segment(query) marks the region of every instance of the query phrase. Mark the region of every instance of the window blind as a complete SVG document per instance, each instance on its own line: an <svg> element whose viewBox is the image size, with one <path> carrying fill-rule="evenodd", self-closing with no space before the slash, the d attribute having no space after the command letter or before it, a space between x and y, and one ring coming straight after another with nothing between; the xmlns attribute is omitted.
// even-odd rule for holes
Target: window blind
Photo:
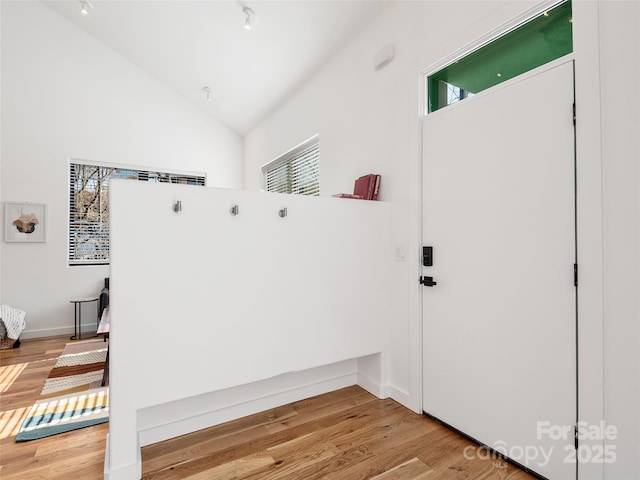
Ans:
<svg viewBox="0 0 640 480"><path fill-rule="evenodd" d="M311 195L318 196L320 192L319 177L319 142L317 136L304 144L267 165L263 169L266 190L270 192Z"/></svg>
<svg viewBox="0 0 640 480"><path fill-rule="evenodd" d="M75 163L70 163L69 178L69 218L68 259L69 265L108 264L110 259L109 250L109 181L113 178L119 178L160 183L172 183L205 186L205 177L200 175L180 174L166 172L152 171Z"/></svg>

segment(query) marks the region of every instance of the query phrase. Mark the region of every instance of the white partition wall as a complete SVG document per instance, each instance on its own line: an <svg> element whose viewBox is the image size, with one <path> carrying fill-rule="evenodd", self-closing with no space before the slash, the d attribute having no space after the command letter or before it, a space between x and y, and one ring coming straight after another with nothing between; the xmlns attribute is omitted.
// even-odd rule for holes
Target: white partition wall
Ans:
<svg viewBox="0 0 640 480"><path fill-rule="evenodd" d="M230 417L212 414L223 405L229 412L253 398L277 397L283 390L304 392L305 384L318 382L337 387L358 382L357 365L368 365L364 384L381 387L380 372L371 374L371 365L379 365L388 327L390 254L388 207L385 203L122 181L114 181L111 186L111 327L110 366L111 412L105 476L113 480L140 478L140 444L204 427ZM238 205L238 215L229 212L233 205ZM174 206L179 200L182 210L175 213ZM286 207L286 217L278 214ZM369 355L365 362L355 360Z"/></svg>

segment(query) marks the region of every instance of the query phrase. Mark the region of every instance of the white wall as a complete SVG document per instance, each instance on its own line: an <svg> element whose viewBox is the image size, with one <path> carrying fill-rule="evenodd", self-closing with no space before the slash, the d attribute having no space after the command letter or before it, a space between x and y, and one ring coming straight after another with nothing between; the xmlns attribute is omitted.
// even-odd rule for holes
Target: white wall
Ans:
<svg viewBox="0 0 640 480"><path fill-rule="evenodd" d="M228 407L243 407L260 388L248 384L272 378L272 384L264 386L262 396L282 394L286 376L290 384L284 389L302 389L322 377L324 383L349 375L357 383L360 364L347 361L367 356L365 384L380 394L380 361L374 371L375 360L386 348L385 326L389 318L389 209L386 203L146 183L122 180L111 182L111 218L110 388L109 479L136 478L139 431L151 427L158 429L190 417L193 430L203 428L215 421L221 398L211 393L245 386L245 391L227 394ZM335 379L316 369L331 364ZM175 213L171 207L180 199L183 212ZM234 203L240 207L237 217L228 213ZM282 219L277 212L285 206L289 214Z"/></svg>
<svg viewBox="0 0 640 480"><path fill-rule="evenodd" d="M237 135L116 54L39 2L23 1L19 2L2 2L2 101L1 200L41 202L48 205L48 242L44 244L2 243L1 271L2 301L27 312L27 328L23 337L68 333L73 330L73 306L68 302L73 298L96 295L102 287L102 279L110 274L108 267L67 267L68 164L69 158L164 169L205 172L210 186L237 187L242 186L242 139ZM95 317L93 305L88 311ZM91 323L91 314L84 317Z"/></svg>
<svg viewBox="0 0 640 480"><path fill-rule="evenodd" d="M499 26L530 6L530 2L482 2L398 2L390 7L368 28L335 57L275 112L245 137L245 189L260 189L260 167L280 154L314 134L320 133L321 195L329 195L339 192L352 192L355 177L373 172L382 174L380 199L391 203L392 216L390 257L395 260L392 269L392 284L393 320L388 333L392 340L386 363L391 396L414 409L419 409L419 396L410 393L420 389L409 366L412 347L419 335L412 324L415 320L410 311L410 295L417 296L419 291L417 267L420 253L418 241L410 233L415 221L411 216L419 199L419 193L412 188L417 176L412 170L419 141L411 137L418 124L418 71L415 67L417 60L423 68ZM384 69L376 72L373 67L373 55L390 42L396 46L396 58ZM402 254L396 257L398 248Z"/></svg>
<svg viewBox="0 0 640 480"><path fill-rule="evenodd" d="M395 261L392 270L392 320L389 336L392 345L384 358L390 395L416 411L420 410L420 288L417 283L419 272L420 213L418 108L419 72L496 29L537 3L516 1L490 2L397 2L310 79L277 110L245 137L245 188L259 189L260 166L315 133L320 133L322 195L351 190L354 177L374 171L382 174L381 198L392 205L392 257L397 247L407 251L407 261ZM640 371L638 321L639 264L638 163L638 2L574 0L574 43L578 113L578 225L580 276L579 384L580 419L594 425L603 419L623 429L616 446L619 453L615 464L581 464L579 478L627 478L638 478L640 465L638 406ZM396 44L396 60L378 73L371 68L374 53L388 43Z"/></svg>
<svg viewBox="0 0 640 480"><path fill-rule="evenodd" d="M640 91L640 3L629 1L604 1L600 3L599 15L601 75L602 140L604 232L604 417L607 423L616 426L619 432L619 438L605 442L616 446L617 462L605 464L605 479L640 479ZM625 95L619 95L620 85L634 85Z"/></svg>

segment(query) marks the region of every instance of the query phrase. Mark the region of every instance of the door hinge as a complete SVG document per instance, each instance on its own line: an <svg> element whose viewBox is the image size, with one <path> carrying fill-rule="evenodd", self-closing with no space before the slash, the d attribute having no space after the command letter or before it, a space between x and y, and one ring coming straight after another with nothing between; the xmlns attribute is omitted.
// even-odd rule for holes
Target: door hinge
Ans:
<svg viewBox="0 0 640 480"><path fill-rule="evenodd" d="M573 125L576 126L576 105L574 101L573 106Z"/></svg>
<svg viewBox="0 0 640 480"><path fill-rule="evenodd" d="M574 286L577 287L578 287L578 267L577 263L574 263Z"/></svg>
<svg viewBox="0 0 640 480"><path fill-rule="evenodd" d="M578 444L579 434L578 427L576 424L574 427L574 447L577 451L578 449Z"/></svg>

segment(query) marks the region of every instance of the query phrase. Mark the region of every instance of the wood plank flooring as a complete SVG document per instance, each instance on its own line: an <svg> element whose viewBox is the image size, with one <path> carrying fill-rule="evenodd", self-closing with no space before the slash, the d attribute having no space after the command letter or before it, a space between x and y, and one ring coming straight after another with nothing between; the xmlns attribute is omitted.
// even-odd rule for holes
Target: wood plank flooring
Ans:
<svg viewBox="0 0 640 480"><path fill-rule="evenodd" d="M143 448L143 480L210 480L349 479L397 480L478 479L525 480L534 478L514 467L496 459L466 459L464 453L466 446L475 452L476 446L452 431L424 417L413 413L390 399L379 400L357 386L353 386L277 408ZM69 339L63 336L44 339L24 340L20 349L0 351L0 476L3 480L33 480L102 479L107 423L34 441L16 444L14 440L19 425L40 392L45 379Z"/></svg>
<svg viewBox="0 0 640 480"><path fill-rule="evenodd" d="M5 480L36 480L103 479L103 472L106 435L108 431L108 423L24 443L15 443L15 437L19 428L31 407L40 394L46 378L69 340L68 335L41 339L24 340L18 349L0 351L0 479Z"/></svg>

